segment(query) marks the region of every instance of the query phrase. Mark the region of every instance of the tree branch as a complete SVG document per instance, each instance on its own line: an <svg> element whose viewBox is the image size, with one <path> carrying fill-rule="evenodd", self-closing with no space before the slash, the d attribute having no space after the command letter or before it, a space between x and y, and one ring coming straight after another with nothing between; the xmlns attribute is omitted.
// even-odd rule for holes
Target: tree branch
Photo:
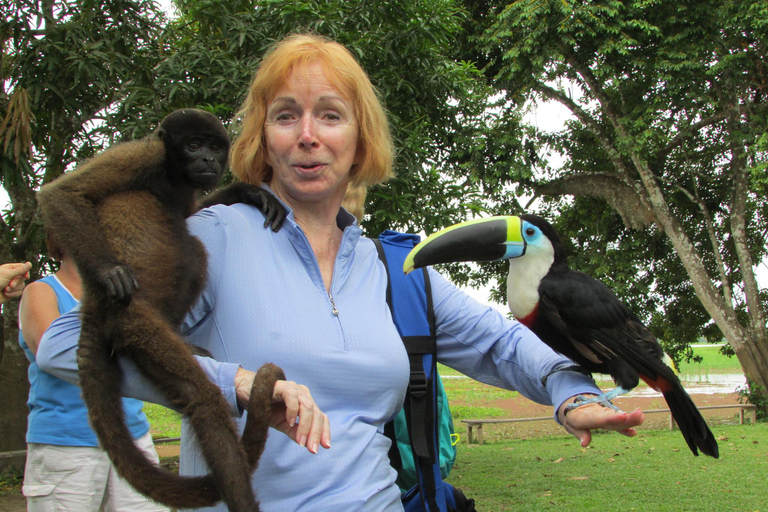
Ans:
<svg viewBox="0 0 768 512"><path fill-rule="evenodd" d="M744 284L744 294L751 325L758 340L766 340L766 316L760 300L759 290L753 269L754 264L749 249L746 225L746 208L749 190L749 179L747 171L747 158L743 145L737 141L732 141L731 146L732 159L730 164L731 178L733 182L733 191L730 205L731 219L731 232ZM729 125L731 133L738 133L738 121L736 114L732 113L729 119Z"/></svg>
<svg viewBox="0 0 768 512"><path fill-rule="evenodd" d="M566 61L578 73L600 105L603 113L616 132L619 141L624 142L627 154L640 178L640 182L634 184L637 189L643 190L659 226L666 233L691 279L695 292L710 315L736 349L742 348L746 332L736 318L732 303L725 302L713 284L702 258L692 241L672 212L657 179L647 161L633 147L633 141L620 121L620 115L588 66L580 62L571 48L561 41L559 46Z"/></svg>
<svg viewBox="0 0 768 512"><path fill-rule="evenodd" d="M605 132L585 110L563 92L537 81L533 87L535 91L550 99L557 101L570 110L585 126L596 138L608 155L615 168L626 176L622 178L629 186L630 182L630 170L613 144L609 136Z"/></svg>
<svg viewBox="0 0 768 512"><path fill-rule="evenodd" d="M666 158L674 149L692 137L703 128L717 123L727 118L728 114L726 111L718 114L701 120L691 125L687 128L679 132L662 148L658 151L654 158L654 161L660 162Z"/></svg>
<svg viewBox="0 0 768 512"><path fill-rule="evenodd" d="M605 173L581 173L577 175L568 175L535 187L536 192L547 195L565 195L598 197L609 203L614 210L618 212L627 228L636 229L642 229L656 222L656 218L650 205L631 186L627 185L621 177L615 174Z"/></svg>

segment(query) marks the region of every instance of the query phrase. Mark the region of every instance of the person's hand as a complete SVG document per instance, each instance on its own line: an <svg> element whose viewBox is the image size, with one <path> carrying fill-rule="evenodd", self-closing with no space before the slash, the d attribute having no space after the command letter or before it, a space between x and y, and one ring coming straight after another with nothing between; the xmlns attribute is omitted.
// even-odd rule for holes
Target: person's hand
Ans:
<svg viewBox="0 0 768 512"><path fill-rule="evenodd" d="M0 290L3 290L0 294L0 305L10 299L15 298L20 296L25 286L25 280L29 278L29 272L33 266L29 261L24 263L8 263L0 265Z"/></svg>
<svg viewBox="0 0 768 512"><path fill-rule="evenodd" d="M643 423L644 415L640 408L630 413L615 410L596 403L582 406L571 410L565 416L565 407L574 401L575 397L565 401L558 411L558 417L565 429L579 440L582 447L586 448L590 443L592 438L591 431L597 429L612 430L629 437L633 437L638 433L634 428Z"/></svg>
<svg viewBox="0 0 768 512"><path fill-rule="evenodd" d="M270 426L286 434L298 444L307 448L311 453L316 454L321 446L327 449L331 447L330 438L330 424L327 416L315 403L308 388L292 381L279 380L275 384L273 395L273 403ZM236 394L241 407L245 408L248 404L255 373L250 371L239 368L235 377Z"/></svg>

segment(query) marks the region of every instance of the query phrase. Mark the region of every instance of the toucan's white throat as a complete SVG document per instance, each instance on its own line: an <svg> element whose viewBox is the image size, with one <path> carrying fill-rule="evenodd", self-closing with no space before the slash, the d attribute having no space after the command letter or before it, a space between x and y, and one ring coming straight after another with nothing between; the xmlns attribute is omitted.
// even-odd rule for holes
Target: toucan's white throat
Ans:
<svg viewBox="0 0 768 512"><path fill-rule="evenodd" d="M543 236L538 243L527 246L525 255L508 260L510 265L507 283L507 291L508 305L511 312L517 319L523 319L533 312L537 305L539 300L538 288L541 281L547 274L554 261L554 250L549 240Z"/></svg>

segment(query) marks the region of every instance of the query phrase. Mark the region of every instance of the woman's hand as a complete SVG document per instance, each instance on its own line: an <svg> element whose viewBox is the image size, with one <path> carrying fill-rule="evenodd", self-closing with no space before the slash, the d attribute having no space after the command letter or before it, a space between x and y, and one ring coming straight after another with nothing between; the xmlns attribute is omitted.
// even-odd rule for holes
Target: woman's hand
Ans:
<svg viewBox="0 0 768 512"><path fill-rule="evenodd" d="M565 412L566 406L573 402L576 397L572 397L564 402L558 412L558 416L564 428L578 439L582 447L587 447L591 441L591 431L599 428L616 431L625 436L634 437L638 432L633 428L643 423L644 415L640 408L630 413L621 412L596 403L586 405L570 410L566 417Z"/></svg>
<svg viewBox="0 0 768 512"><path fill-rule="evenodd" d="M311 453L316 454L321 446L330 449L330 426L328 418L315 403L307 387L291 381L280 380L275 383L273 394L273 404L270 422L270 426L282 432L287 435L301 446L305 446ZM239 368L235 377L235 382L238 404L245 409L249 401L251 388L256 373Z"/></svg>
<svg viewBox="0 0 768 512"><path fill-rule="evenodd" d="M29 278L29 272L32 266L30 262L22 263L8 263L0 265L0 305L10 299L20 297L25 286L25 280Z"/></svg>

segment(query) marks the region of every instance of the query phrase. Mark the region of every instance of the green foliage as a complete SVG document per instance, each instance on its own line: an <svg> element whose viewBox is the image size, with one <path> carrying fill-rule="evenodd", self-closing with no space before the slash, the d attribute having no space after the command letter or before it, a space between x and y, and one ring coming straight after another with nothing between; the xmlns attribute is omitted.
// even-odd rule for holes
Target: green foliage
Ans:
<svg viewBox="0 0 768 512"><path fill-rule="evenodd" d="M1 470L0 471L0 497L7 496L13 494L18 495L23 481L23 468L17 468L12 466L8 466Z"/></svg>
<svg viewBox="0 0 768 512"><path fill-rule="evenodd" d="M757 416L758 420L764 422L768 421L768 416L766 416L765 411L768 410L768 393L766 393L766 389L759 385L753 384L755 383L749 380L748 381L746 386L737 388L737 391L739 395L739 403L747 403L754 404L757 408Z"/></svg>
<svg viewBox="0 0 768 512"><path fill-rule="evenodd" d="M431 232L483 210L480 184L467 168L480 152L476 143L487 130L485 115L489 92L473 65L453 59L451 42L457 37L465 17L458 2L443 0L364 2L285 1L193 0L177 2L179 17L165 27L161 37L164 60L155 68L157 79L147 88L135 90L120 107L125 122L145 110L158 112L189 105L204 105L226 121L233 119L261 57L272 43L291 33L312 32L332 38L348 47L368 72L389 113L397 147L396 178L369 193L365 229L372 234L388 228Z"/></svg>
<svg viewBox="0 0 768 512"><path fill-rule="evenodd" d="M151 80L157 56L155 49L155 32L163 18L150 0L97 0L57 3L16 0L5 4L0 33L2 40L2 87L0 93L0 137L4 142L0 156L0 181L10 197L12 209L3 217L0 229L2 240L2 261L28 259L36 264L43 249L42 234L36 219L35 191L42 184L56 178L79 159L90 156L121 136L120 130L110 124L113 105L125 97L129 88Z"/></svg>

